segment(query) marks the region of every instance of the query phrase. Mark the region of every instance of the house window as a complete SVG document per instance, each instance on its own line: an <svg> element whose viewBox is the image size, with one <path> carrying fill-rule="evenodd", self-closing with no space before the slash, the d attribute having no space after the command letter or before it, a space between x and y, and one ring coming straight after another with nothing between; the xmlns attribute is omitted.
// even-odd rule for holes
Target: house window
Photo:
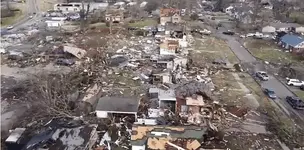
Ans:
<svg viewBox="0 0 304 150"><path fill-rule="evenodd" d="M77 11L77 8L74 8L74 11Z"/></svg>
<svg viewBox="0 0 304 150"><path fill-rule="evenodd" d="M174 21L178 21L178 18L174 18Z"/></svg>
<svg viewBox="0 0 304 150"><path fill-rule="evenodd" d="M66 8L66 11L68 11L68 8Z"/></svg>

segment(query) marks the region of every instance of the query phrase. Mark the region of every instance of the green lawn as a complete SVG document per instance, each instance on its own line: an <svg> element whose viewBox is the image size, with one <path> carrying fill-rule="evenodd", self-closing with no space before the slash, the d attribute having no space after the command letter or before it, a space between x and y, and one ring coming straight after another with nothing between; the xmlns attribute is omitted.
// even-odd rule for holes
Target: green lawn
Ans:
<svg viewBox="0 0 304 150"><path fill-rule="evenodd" d="M144 19L146 20L138 21L137 21L133 23L131 23L127 24L131 27L136 27L141 28L147 26L154 26L158 24L157 21L158 20L152 19Z"/></svg>
<svg viewBox="0 0 304 150"><path fill-rule="evenodd" d="M274 42L270 41L262 40L258 40L250 39L246 41L244 45L254 56L263 60L268 61L274 63L298 63L300 62L300 58L290 53L281 51L281 48L277 46Z"/></svg>
<svg viewBox="0 0 304 150"><path fill-rule="evenodd" d="M294 93L303 100L304 100L304 91L298 90L299 91L295 91Z"/></svg>
<svg viewBox="0 0 304 150"><path fill-rule="evenodd" d="M1 26L4 27L11 25L15 23L21 19L23 16L24 18L24 13L23 15L22 11L16 11L14 16L9 17L1 18Z"/></svg>

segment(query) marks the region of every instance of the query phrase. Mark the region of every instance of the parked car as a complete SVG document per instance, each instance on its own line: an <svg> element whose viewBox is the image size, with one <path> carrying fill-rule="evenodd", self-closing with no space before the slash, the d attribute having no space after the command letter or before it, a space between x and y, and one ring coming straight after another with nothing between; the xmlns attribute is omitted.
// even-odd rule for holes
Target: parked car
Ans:
<svg viewBox="0 0 304 150"><path fill-rule="evenodd" d="M264 92L268 97L272 99L276 99L277 97L275 93L272 89L265 88L264 91Z"/></svg>
<svg viewBox="0 0 304 150"><path fill-rule="evenodd" d="M265 81L269 80L269 77L266 72L262 71L258 71L257 73L256 71L256 76L262 80Z"/></svg>
<svg viewBox="0 0 304 150"><path fill-rule="evenodd" d="M6 30L7 29L10 30L14 28L14 26L7 26Z"/></svg>
<svg viewBox="0 0 304 150"><path fill-rule="evenodd" d="M287 79L287 85L289 86L293 86L302 87L300 86L304 85L304 81L301 81L297 79Z"/></svg>
<svg viewBox="0 0 304 150"><path fill-rule="evenodd" d="M304 91L304 86L303 84L300 88L300 89Z"/></svg>
<svg viewBox="0 0 304 150"><path fill-rule="evenodd" d="M75 62L75 61L71 59L66 59L60 58L62 59L58 59L56 62L57 65L61 65L70 66L76 63Z"/></svg>
<svg viewBox="0 0 304 150"><path fill-rule="evenodd" d="M304 102L298 97L287 96L286 99L287 102L295 109L302 109L303 111L304 107Z"/></svg>
<svg viewBox="0 0 304 150"><path fill-rule="evenodd" d="M233 31L227 30L229 31L224 31L223 34L230 35L234 35L235 33Z"/></svg>

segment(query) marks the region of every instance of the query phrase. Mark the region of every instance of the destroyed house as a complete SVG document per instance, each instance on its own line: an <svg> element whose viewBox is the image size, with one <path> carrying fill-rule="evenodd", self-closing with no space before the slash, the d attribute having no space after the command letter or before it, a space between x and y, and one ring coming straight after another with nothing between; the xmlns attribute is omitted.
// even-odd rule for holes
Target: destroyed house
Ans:
<svg viewBox="0 0 304 150"><path fill-rule="evenodd" d="M95 111L98 118L108 118L109 115L121 115L125 116L125 115L129 116L130 115L136 119L137 118L137 114L139 103L139 99L137 98L131 98L113 97L107 97L107 96L99 99Z"/></svg>
<svg viewBox="0 0 304 150"><path fill-rule="evenodd" d="M179 47L179 42L174 40L165 40L164 42L160 44L160 55L175 55L175 54L177 51Z"/></svg>
<svg viewBox="0 0 304 150"><path fill-rule="evenodd" d="M39 133L34 135L29 134L30 131L27 131L27 134L18 134L12 133L10 137L7 138L6 143L8 150L35 150L39 149L50 150L79 150L77 149L86 150L91 150L95 144L98 138L97 132L97 124L92 124L90 125L80 125L67 127L59 126L48 126L44 129L40 129ZM16 138L21 139L21 138L26 139L25 143L16 142ZM25 128L20 131L25 132ZM53 121L50 121L50 124L53 124ZM11 144L15 144L14 146Z"/></svg>
<svg viewBox="0 0 304 150"><path fill-rule="evenodd" d="M168 90L164 90L159 88L150 88L149 91L149 97L153 100L157 99L158 103L158 107L163 108L165 109L169 109L174 112L175 112L176 108L176 98L175 91L172 89ZM157 108L157 107L153 107L153 108Z"/></svg>
<svg viewBox="0 0 304 150"><path fill-rule="evenodd" d="M170 72L166 71L162 71L164 72L152 73L152 82L153 84L164 83L172 83L172 74L171 76Z"/></svg>
<svg viewBox="0 0 304 150"><path fill-rule="evenodd" d="M170 35L171 37L182 38L183 36L184 27L180 24L172 23L166 23L165 28L165 33L166 35Z"/></svg>
<svg viewBox="0 0 304 150"><path fill-rule="evenodd" d="M207 128L198 127L192 126L185 126L181 127L175 126L174 127L168 126L134 126L133 125L131 138L132 150L144 150L148 149L153 150L161 150L176 149L176 146L182 149L193 150L197 149L201 146L200 142L201 143L206 135Z"/></svg>
<svg viewBox="0 0 304 150"><path fill-rule="evenodd" d="M221 106L215 101L208 97L197 94L193 94L192 96L188 96L184 98L182 98L178 97L176 103L176 113L177 113L183 118L187 119L187 123L195 125L206 126L208 126L208 120L220 120L220 119L223 115L223 110Z"/></svg>
<svg viewBox="0 0 304 150"><path fill-rule="evenodd" d="M174 23L180 23L181 21L180 10L175 8L163 8L161 9L160 10L160 24L163 25L164 25L169 22Z"/></svg>
<svg viewBox="0 0 304 150"><path fill-rule="evenodd" d="M24 128L17 128L13 130L12 130L9 136L5 141L5 144L8 150L18 150L22 149L23 145L24 147L27 141L28 141L27 138L24 133L25 133L26 129Z"/></svg>

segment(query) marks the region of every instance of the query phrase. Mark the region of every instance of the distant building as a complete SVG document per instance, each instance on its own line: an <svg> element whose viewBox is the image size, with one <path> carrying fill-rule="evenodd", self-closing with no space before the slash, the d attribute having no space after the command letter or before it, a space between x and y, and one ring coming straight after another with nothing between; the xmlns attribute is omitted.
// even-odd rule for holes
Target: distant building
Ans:
<svg viewBox="0 0 304 150"><path fill-rule="evenodd" d="M76 13L80 12L80 11L82 8L82 3L78 2L80 3L59 3L54 5L54 10L57 11L55 10L62 11L64 13ZM84 9L85 11L88 7L88 5L90 6L89 9L90 9L89 11L91 12L95 10L103 10L107 8L109 4L107 3L84 3Z"/></svg>
<svg viewBox="0 0 304 150"><path fill-rule="evenodd" d="M59 3L54 5L54 10L58 10L64 12L80 12L80 11L82 8L82 4L80 3Z"/></svg>
<svg viewBox="0 0 304 150"><path fill-rule="evenodd" d="M160 9L160 24L163 25L167 25L165 24L170 22L173 23L180 23L181 21L181 14L179 9L173 8L164 8Z"/></svg>
<svg viewBox="0 0 304 150"><path fill-rule="evenodd" d="M117 9L109 9L107 10L106 11L105 15L105 19L107 22L111 22L110 21L119 23L123 21L124 19L124 15L123 10Z"/></svg>
<svg viewBox="0 0 304 150"><path fill-rule="evenodd" d="M262 33L275 33L276 32L276 28L272 26L266 26L262 28Z"/></svg>

